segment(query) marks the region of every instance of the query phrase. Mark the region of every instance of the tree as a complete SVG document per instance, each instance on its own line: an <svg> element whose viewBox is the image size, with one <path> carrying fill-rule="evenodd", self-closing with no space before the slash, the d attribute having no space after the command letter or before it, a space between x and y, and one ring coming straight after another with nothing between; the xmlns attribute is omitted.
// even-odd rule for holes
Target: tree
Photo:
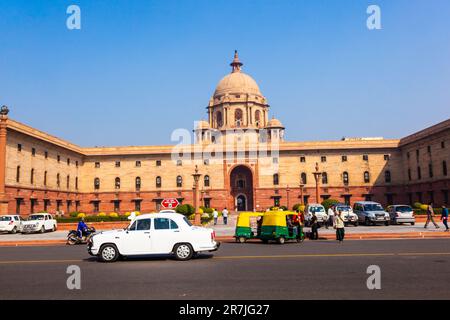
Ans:
<svg viewBox="0 0 450 320"><path fill-rule="evenodd" d="M321 204L325 207L326 212L331 206L338 204L339 202L338 200L334 199L328 199L324 200Z"/></svg>

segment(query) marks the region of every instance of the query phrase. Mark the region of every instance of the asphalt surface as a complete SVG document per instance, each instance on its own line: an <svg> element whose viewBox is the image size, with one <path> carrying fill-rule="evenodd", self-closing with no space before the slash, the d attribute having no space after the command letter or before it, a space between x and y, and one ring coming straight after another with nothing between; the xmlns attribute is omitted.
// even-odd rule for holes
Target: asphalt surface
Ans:
<svg viewBox="0 0 450 320"><path fill-rule="evenodd" d="M450 240L444 239L424 240L379 240L347 241L342 244L332 241L309 241L302 244L288 243L284 245L255 243L238 244L225 242L215 254L204 254L193 260L185 262L176 261L168 257L129 259L110 264L100 263L87 254L85 246L11 247L0 247L0 299L226 299L450 299ZM66 283L69 276L66 272L69 265L78 265L81 270L81 290L68 290ZM381 290L369 290L366 284L368 276L367 267L375 264L381 268Z"/></svg>

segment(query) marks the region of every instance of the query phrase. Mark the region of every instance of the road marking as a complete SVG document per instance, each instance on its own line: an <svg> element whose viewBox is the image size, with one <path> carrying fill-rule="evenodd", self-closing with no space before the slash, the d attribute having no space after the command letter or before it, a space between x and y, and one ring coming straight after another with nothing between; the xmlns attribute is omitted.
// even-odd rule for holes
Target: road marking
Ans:
<svg viewBox="0 0 450 320"><path fill-rule="evenodd" d="M309 254L287 255L277 255L245 256L214 256L214 259L228 260L239 259L265 259L300 258L326 257L361 257L380 256L378 257L387 256L416 256L439 255L450 255L450 252L443 252L439 253L360 253L338 254Z"/></svg>
<svg viewBox="0 0 450 320"><path fill-rule="evenodd" d="M13 264L30 264L49 263L74 263L83 262L83 260L18 260L16 261L0 261L0 265Z"/></svg>
<svg viewBox="0 0 450 320"><path fill-rule="evenodd" d="M415 252L411 253L364 253L320 254L304 254L282 255L257 255L235 256L214 256L213 259L218 260L250 259L272 259L295 258L334 257L372 257L395 256L450 256L450 252ZM62 263L78 263L86 261L84 260L12 260L10 261L0 261L0 265L19 264L29 264Z"/></svg>

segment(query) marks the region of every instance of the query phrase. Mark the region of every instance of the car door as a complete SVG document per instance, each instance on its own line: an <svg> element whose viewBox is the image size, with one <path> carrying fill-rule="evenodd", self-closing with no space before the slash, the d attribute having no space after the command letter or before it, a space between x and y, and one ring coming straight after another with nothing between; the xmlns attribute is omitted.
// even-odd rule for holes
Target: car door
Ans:
<svg viewBox="0 0 450 320"><path fill-rule="evenodd" d="M177 242L181 242L182 233L179 227L176 222L169 218L154 218L154 225L152 231L152 248L153 252L161 254L166 254L171 253L174 246Z"/></svg>
<svg viewBox="0 0 450 320"><path fill-rule="evenodd" d="M52 228L51 223L50 217L49 215L45 215L44 226L46 230L50 230Z"/></svg>
<svg viewBox="0 0 450 320"><path fill-rule="evenodd" d="M151 235L151 219L149 218L147 219L143 219L135 220L131 226L121 237L121 244L120 246L123 254L127 255L152 254Z"/></svg>

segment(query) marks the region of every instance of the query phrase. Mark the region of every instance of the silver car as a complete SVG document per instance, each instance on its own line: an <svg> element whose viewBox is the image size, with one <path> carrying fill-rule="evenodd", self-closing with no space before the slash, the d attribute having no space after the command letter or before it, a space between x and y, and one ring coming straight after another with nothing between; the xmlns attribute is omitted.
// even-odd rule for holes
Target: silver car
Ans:
<svg viewBox="0 0 450 320"><path fill-rule="evenodd" d="M355 203L353 209L354 213L358 214L358 220L366 225L384 224L388 226L390 222L390 216L379 203L370 201L361 201Z"/></svg>
<svg viewBox="0 0 450 320"><path fill-rule="evenodd" d="M391 222L395 224L408 223L412 224L410 225L415 225L415 219L413 210L410 206L406 205L390 205L392 206L388 206L387 211L389 213Z"/></svg>

